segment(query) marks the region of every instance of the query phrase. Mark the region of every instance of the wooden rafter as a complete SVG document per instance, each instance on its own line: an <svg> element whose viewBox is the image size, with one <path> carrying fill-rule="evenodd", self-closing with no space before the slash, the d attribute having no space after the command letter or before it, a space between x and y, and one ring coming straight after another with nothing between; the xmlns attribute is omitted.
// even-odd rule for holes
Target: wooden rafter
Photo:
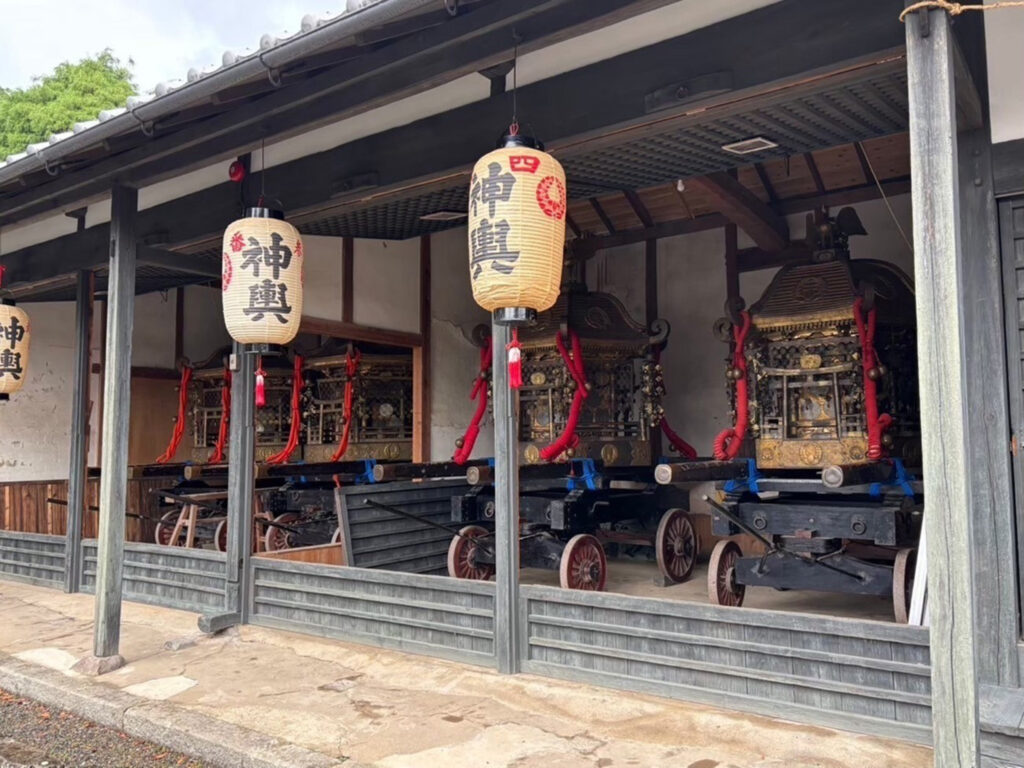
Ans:
<svg viewBox="0 0 1024 768"><path fill-rule="evenodd" d="M566 218L566 223L569 228L572 232L575 237L578 238L582 237L582 232L580 228L569 213L567 211Z"/></svg>
<svg viewBox="0 0 1024 768"><path fill-rule="evenodd" d="M804 153L804 158L815 185L818 195L825 195L827 190L824 184L816 162L811 152Z"/></svg>
<svg viewBox="0 0 1024 768"><path fill-rule="evenodd" d="M713 202L722 214L735 223L749 235L758 246L768 251L779 251L786 247L789 241L788 223L741 183L727 173L717 172L693 179L689 182L703 191Z"/></svg>
<svg viewBox="0 0 1024 768"><path fill-rule="evenodd" d="M598 216L605 228L608 234L614 234L618 231L597 198L591 197L589 201L593 209Z"/></svg>
<svg viewBox="0 0 1024 768"><path fill-rule="evenodd" d="M773 204L778 200L778 196L771 182L763 163L758 162L753 164L755 171L769 199L769 204Z"/></svg>
<svg viewBox="0 0 1024 768"><path fill-rule="evenodd" d="M640 222L645 227L650 227L654 225L654 220L636 190L630 189L624 189L623 193Z"/></svg>

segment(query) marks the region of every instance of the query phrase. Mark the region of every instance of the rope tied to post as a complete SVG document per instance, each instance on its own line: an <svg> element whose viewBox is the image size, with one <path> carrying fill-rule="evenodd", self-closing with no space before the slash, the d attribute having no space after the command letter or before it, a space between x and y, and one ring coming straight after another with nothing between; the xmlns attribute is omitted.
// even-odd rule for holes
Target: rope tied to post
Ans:
<svg viewBox="0 0 1024 768"><path fill-rule="evenodd" d="M899 17L900 22L904 22L908 14L925 9L929 10L936 9L944 10L952 16L957 16L968 11L985 11L1006 8L1024 8L1024 0L1004 0L989 4L965 4L948 0L922 0L904 8Z"/></svg>
<svg viewBox="0 0 1024 768"><path fill-rule="evenodd" d="M733 353L733 368L736 375L735 380L736 417L734 426L723 430L715 439L713 446L713 454L716 460L731 460L736 458L742 446L748 426L749 414L747 367L745 352L745 343L751 327L751 318L749 312L741 311L742 322L740 326L733 325L734 348Z"/></svg>
<svg viewBox="0 0 1024 768"><path fill-rule="evenodd" d="M352 419L352 407L354 383L358 373L358 368L362 353L356 349L354 356L352 346L346 352L346 381L344 391L344 408L343 412L344 426L338 447L329 461L334 462L340 461L347 451L350 438Z"/></svg>
<svg viewBox="0 0 1024 768"><path fill-rule="evenodd" d="M576 332L569 328L568 334L572 352L570 355L562 336L561 332L556 333L555 342L559 353L575 384L575 390L564 429L560 436L552 443L540 451L540 457L547 462L553 461L569 448L574 448L580 443L576 430L584 401L589 395L589 384L586 379L581 344Z"/></svg>
<svg viewBox="0 0 1024 768"><path fill-rule="evenodd" d="M228 438L231 406L232 371L225 366L224 373L224 381L222 385L221 396L222 411L219 426L218 436L214 451L206 463L210 464L217 464L223 461Z"/></svg>
<svg viewBox="0 0 1024 768"><path fill-rule="evenodd" d="M192 375L192 368L188 365L183 365L179 389L178 408L174 427L170 441L164 453L155 460L157 464L167 464L173 459L183 437L186 423L186 415L188 400L188 389Z"/></svg>
<svg viewBox="0 0 1024 768"><path fill-rule="evenodd" d="M452 461L461 466L468 460L471 454L480 430L480 424L486 412L488 404L488 382L487 375L492 365L492 339L488 338L486 344L481 348L479 373L475 380L469 400L477 400L477 405L474 414L462 438L456 441L456 449Z"/></svg>

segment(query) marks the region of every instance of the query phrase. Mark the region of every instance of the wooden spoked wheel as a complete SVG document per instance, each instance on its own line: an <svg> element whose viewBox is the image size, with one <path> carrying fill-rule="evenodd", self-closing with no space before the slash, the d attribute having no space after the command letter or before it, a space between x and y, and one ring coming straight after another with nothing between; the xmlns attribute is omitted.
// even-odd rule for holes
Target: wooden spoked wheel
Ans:
<svg viewBox="0 0 1024 768"><path fill-rule="evenodd" d="M289 549L293 547L293 533L275 525L268 525L265 537L265 543L266 551L279 551ZM293 513L284 513L274 518L272 522L284 525L291 526L300 520L300 515Z"/></svg>
<svg viewBox="0 0 1024 768"><path fill-rule="evenodd" d="M660 570L666 578L676 583L681 583L690 578L696 563L698 548L697 536L691 518L683 509L670 509L661 516L655 539L655 547L657 562Z"/></svg>
<svg viewBox="0 0 1024 768"><path fill-rule="evenodd" d="M561 556L559 574L561 587L567 589L575 589L593 591L604 591L607 575L607 565L605 553L599 540L591 534L578 534L569 540Z"/></svg>
<svg viewBox="0 0 1024 768"><path fill-rule="evenodd" d="M721 540L715 546L710 557L708 572L708 591L710 603L726 606L737 607L742 605L745 594L745 586L736 582L736 565L742 554L740 547L732 540Z"/></svg>
<svg viewBox="0 0 1024 768"><path fill-rule="evenodd" d="M214 539L214 544L218 552L227 552L228 534L227 520L225 519L218 524L215 530Z"/></svg>
<svg viewBox="0 0 1024 768"><path fill-rule="evenodd" d="M488 580L494 576L495 568L494 564L490 563L477 562L477 557L484 539L490 537L490 533L484 527L473 525L462 527L457 536L453 537L448 550L447 563L448 573L452 578L475 580Z"/></svg>
<svg viewBox="0 0 1024 768"><path fill-rule="evenodd" d="M154 536L155 542L160 545L167 546L183 546L185 542L184 527L179 534L177 541L173 542L171 540L181 512L175 509L164 514L156 524Z"/></svg>
<svg viewBox="0 0 1024 768"><path fill-rule="evenodd" d="M902 549L897 552L893 568L893 597L895 622L903 624L908 623L913 588L914 574L916 563L916 549Z"/></svg>
<svg viewBox="0 0 1024 768"><path fill-rule="evenodd" d="M341 528L339 527L335 529L335 530L331 538L330 544L336 544L340 543L342 539L342 535Z"/></svg>

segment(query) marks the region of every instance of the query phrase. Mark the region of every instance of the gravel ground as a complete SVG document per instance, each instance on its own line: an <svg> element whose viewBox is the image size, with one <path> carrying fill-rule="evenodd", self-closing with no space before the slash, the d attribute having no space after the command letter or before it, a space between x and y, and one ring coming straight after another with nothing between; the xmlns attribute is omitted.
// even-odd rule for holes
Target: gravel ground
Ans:
<svg viewBox="0 0 1024 768"><path fill-rule="evenodd" d="M51 768L210 768L209 764L176 753L154 744L136 739L116 730L98 725L66 712L58 711L0 690L0 768L28 766Z"/></svg>

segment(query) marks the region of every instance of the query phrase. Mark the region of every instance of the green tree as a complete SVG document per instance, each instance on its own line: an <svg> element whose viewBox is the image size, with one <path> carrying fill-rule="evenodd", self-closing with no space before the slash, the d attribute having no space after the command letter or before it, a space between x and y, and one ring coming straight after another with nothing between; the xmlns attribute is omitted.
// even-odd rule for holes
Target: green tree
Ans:
<svg viewBox="0 0 1024 768"><path fill-rule="evenodd" d="M127 98L135 92L130 72L108 49L95 57L84 59L76 63L65 62L57 66L52 74L34 79L34 84L26 89L0 89L0 161L12 154L22 152L29 144L46 140L52 134L67 131L77 122L95 119L101 111L124 105Z"/></svg>

